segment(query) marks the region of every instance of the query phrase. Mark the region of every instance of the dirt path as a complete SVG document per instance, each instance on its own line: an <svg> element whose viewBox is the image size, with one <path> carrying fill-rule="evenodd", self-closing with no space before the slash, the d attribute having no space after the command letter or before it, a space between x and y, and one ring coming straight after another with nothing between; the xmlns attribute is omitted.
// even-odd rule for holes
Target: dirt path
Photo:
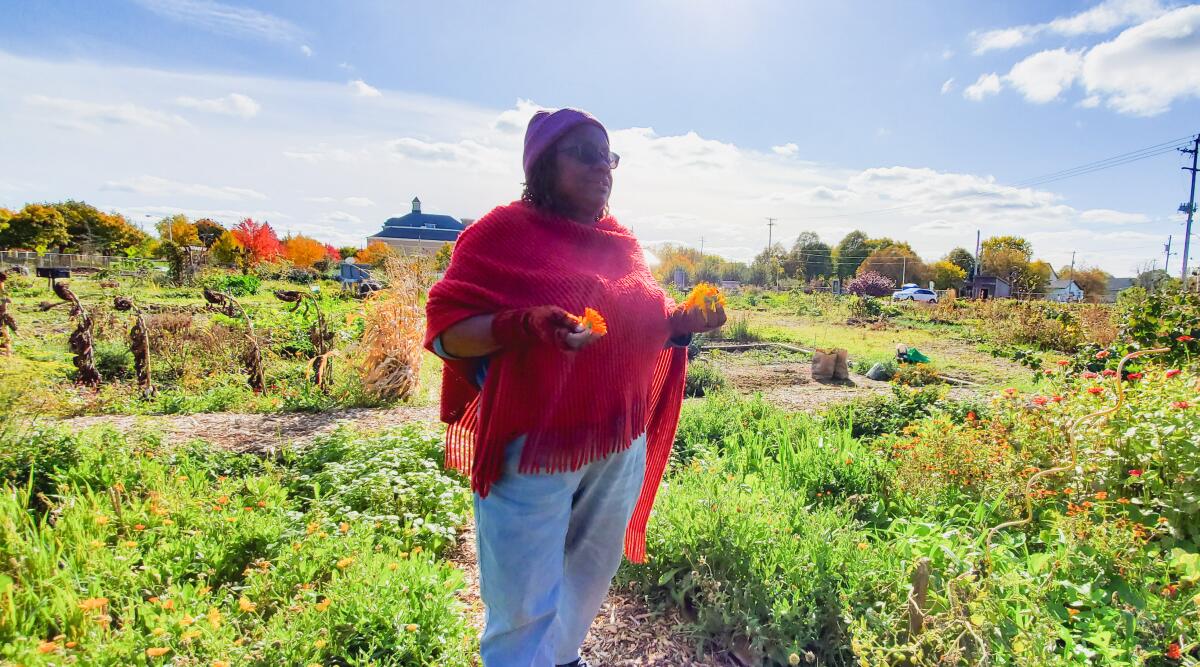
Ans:
<svg viewBox="0 0 1200 667"><path fill-rule="evenodd" d="M674 612L663 614L653 612L636 596L627 592L613 590L594 620L581 652L592 665L610 667L738 667L739 663L725 654L697 655L691 640L682 629L682 619ZM461 536L459 544L450 555L450 560L464 572L467 584L460 597L467 606L469 622L477 633L481 633L484 625L484 609L479 594L474 530L469 527Z"/></svg>
<svg viewBox="0 0 1200 667"><path fill-rule="evenodd" d="M122 432L145 429L161 432L168 443L185 442L194 439L203 439L213 444L240 452L265 451L282 446L305 443L317 436L332 431L340 424L349 423L364 429L383 429L415 421L436 422L438 418L437 408L430 406L402 406L391 408L351 408L318 413L204 413L188 415L158 415L146 416L108 415L77 417L54 421L73 430L102 425L113 427Z"/></svg>

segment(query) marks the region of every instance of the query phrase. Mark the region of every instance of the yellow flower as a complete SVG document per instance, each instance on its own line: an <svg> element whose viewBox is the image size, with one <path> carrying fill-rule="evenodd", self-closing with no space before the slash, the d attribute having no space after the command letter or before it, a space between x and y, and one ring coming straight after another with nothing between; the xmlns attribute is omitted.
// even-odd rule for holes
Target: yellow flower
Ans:
<svg viewBox="0 0 1200 667"><path fill-rule="evenodd" d="M165 526L169 526L174 525L174 521L168 518L164 518L161 523Z"/></svg>
<svg viewBox="0 0 1200 667"><path fill-rule="evenodd" d="M211 667L231 667L231 663L229 661L219 660L214 660Z"/></svg>
<svg viewBox="0 0 1200 667"><path fill-rule="evenodd" d="M182 633L181 640L186 643L200 636L201 635L200 631L196 630L189 630Z"/></svg>
<svg viewBox="0 0 1200 667"><path fill-rule="evenodd" d="M122 546L129 548L134 548L138 545L136 541L129 540L122 543Z"/></svg>
<svg viewBox="0 0 1200 667"><path fill-rule="evenodd" d="M206 585L197 590L197 595L207 595L211 590L211 586Z"/></svg>
<svg viewBox="0 0 1200 667"><path fill-rule="evenodd" d="M161 627L156 627L151 630L151 634L157 637L166 634L166 630Z"/></svg>
<svg viewBox="0 0 1200 667"><path fill-rule="evenodd" d="M314 642L314 647L318 649L322 649L328 644L327 640L323 639L319 639Z"/></svg>
<svg viewBox="0 0 1200 667"><path fill-rule="evenodd" d="M235 516L230 516L226 518L226 522L231 523L236 522L236 520L237 520Z"/></svg>
<svg viewBox="0 0 1200 667"><path fill-rule="evenodd" d="M316 532L319 528L319 523L314 521L307 524L306 529L306 534L310 535Z"/></svg>
<svg viewBox="0 0 1200 667"><path fill-rule="evenodd" d="M39 644L37 651L43 654L51 653L57 651L59 647L56 642L50 642L44 641Z"/></svg>
<svg viewBox="0 0 1200 667"><path fill-rule="evenodd" d="M324 612L330 606L331 602L331 598L326 598L321 601L316 603L315 607L317 611Z"/></svg>
<svg viewBox="0 0 1200 667"><path fill-rule="evenodd" d="M336 566L339 569L344 569L354 562L354 557L346 557L337 561Z"/></svg>
<svg viewBox="0 0 1200 667"><path fill-rule="evenodd" d="M423 547L419 546L417 546L413 548L412 553L414 556L419 554L423 551Z"/></svg>
<svg viewBox="0 0 1200 667"><path fill-rule="evenodd" d="M346 522L341 522L339 525L339 532L344 534L349 532L350 528L350 524Z"/></svg>
<svg viewBox="0 0 1200 667"><path fill-rule="evenodd" d="M239 601L239 609L243 612L249 613L256 609L256 604L250 601L248 597L242 595Z"/></svg>
<svg viewBox="0 0 1200 667"><path fill-rule="evenodd" d="M723 294L714 286L708 283L699 283L693 289L683 304L684 308L688 310L698 309L707 313L716 311L718 305L723 308L726 304L726 300Z"/></svg>
<svg viewBox="0 0 1200 667"><path fill-rule="evenodd" d="M161 604L165 610L173 610L175 606L174 599L168 599Z"/></svg>
<svg viewBox="0 0 1200 667"><path fill-rule="evenodd" d="M215 607L210 607L210 609L207 613L206 617L210 625L213 629L219 629L221 622L221 612Z"/></svg>
<svg viewBox="0 0 1200 667"><path fill-rule="evenodd" d="M159 657L169 652L171 649L164 647L153 647L151 648L147 648L145 652L147 656L152 657Z"/></svg>
<svg viewBox="0 0 1200 667"><path fill-rule="evenodd" d="M96 515L94 520L96 524L101 526L109 524L109 517L102 515Z"/></svg>
<svg viewBox="0 0 1200 667"><path fill-rule="evenodd" d="M103 547L104 543L99 540L92 540L90 543L90 547L94 549L98 549Z"/></svg>
<svg viewBox="0 0 1200 667"><path fill-rule="evenodd" d="M389 563L387 567L390 571L394 571L398 569L398 563L392 562L393 563Z"/></svg>
<svg viewBox="0 0 1200 667"><path fill-rule="evenodd" d="M185 614L179 621L179 625L182 627L186 627L191 626L195 619L189 615Z"/></svg>
<svg viewBox="0 0 1200 667"><path fill-rule="evenodd" d="M185 482L188 481L188 476L184 475L181 475L177 477L177 481L181 482Z"/></svg>
<svg viewBox="0 0 1200 667"><path fill-rule="evenodd" d="M405 628L407 632L416 632L419 628L418 624L411 623L407 625L406 624Z"/></svg>
<svg viewBox="0 0 1200 667"><path fill-rule="evenodd" d="M796 666L800 664L800 659L799 655L795 653L791 653L788 658L788 663L792 666Z"/></svg>

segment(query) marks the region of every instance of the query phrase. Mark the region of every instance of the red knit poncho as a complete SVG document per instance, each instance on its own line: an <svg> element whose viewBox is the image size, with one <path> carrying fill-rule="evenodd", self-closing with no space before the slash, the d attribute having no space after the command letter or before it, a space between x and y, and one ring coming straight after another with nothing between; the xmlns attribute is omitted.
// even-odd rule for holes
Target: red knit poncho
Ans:
<svg viewBox="0 0 1200 667"><path fill-rule="evenodd" d="M446 276L432 287L427 304L426 348L447 328L466 318L515 308L554 305L577 315L592 306L607 320L608 334L580 352L566 352L548 345L499 350L490 357L482 391L474 386L477 360L445 361L440 416L448 424L446 464L470 476L473 489L485 497L503 469L504 448L522 434L527 436L519 466L522 473L574 470L629 446L634 437L647 433L647 465L642 490L626 532L625 553L630 560L641 563L645 556L645 530L653 500L668 460L681 407L686 367L686 349L666 346L669 335L667 319L673 304L649 272L636 239L610 216L587 226L518 202L495 209L460 233Z"/></svg>

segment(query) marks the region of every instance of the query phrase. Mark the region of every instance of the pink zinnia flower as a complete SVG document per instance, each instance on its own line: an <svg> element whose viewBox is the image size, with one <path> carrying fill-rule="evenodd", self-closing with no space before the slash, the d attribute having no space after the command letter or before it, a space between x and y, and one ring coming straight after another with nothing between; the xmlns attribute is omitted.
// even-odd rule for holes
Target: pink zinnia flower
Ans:
<svg viewBox="0 0 1200 667"><path fill-rule="evenodd" d="M1104 388L1099 386L1092 386L1094 387L1089 387L1087 391L1091 394L1096 395L1100 394L1104 392Z"/></svg>
<svg viewBox="0 0 1200 667"><path fill-rule="evenodd" d="M1195 338L1191 336L1187 335L1178 336L1176 340L1179 342L1189 342L1195 340Z"/></svg>
<svg viewBox="0 0 1200 667"><path fill-rule="evenodd" d="M1110 369L1106 369L1101 373L1106 377L1113 377L1117 375L1117 371Z"/></svg>
<svg viewBox="0 0 1200 667"><path fill-rule="evenodd" d="M1127 374L1127 379L1134 381L1139 380L1143 377L1143 373L1139 372L1133 372Z"/></svg>
<svg viewBox="0 0 1200 667"><path fill-rule="evenodd" d="M1128 471L1130 476L1137 477L1138 477L1142 476L1143 472L1141 469L1132 469Z"/></svg>
<svg viewBox="0 0 1200 667"><path fill-rule="evenodd" d="M1181 373L1181 369L1170 369L1166 371L1165 378L1172 378L1179 375Z"/></svg>
<svg viewBox="0 0 1200 667"><path fill-rule="evenodd" d="M1095 356L1096 359L1105 359L1110 356L1110 352L1107 350L1102 350L1097 352Z"/></svg>
<svg viewBox="0 0 1200 667"><path fill-rule="evenodd" d="M1086 379L1094 379L1098 377L1098 374L1094 372L1088 371L1082 374L1082 377Z"/></svg>
<svg viewBox="0 0 1200 667"><path fill-rule="evenodd" d="M1173 408L1180 409L1186 409L1192 406L1188 401L1176 401L1171 404Z"/></svg>
<svg viewBox="0 0 1200 667"><path fill-rule="evenodd" d="M1062 395L1054 395L1051 400L1056 403L1062 402L1064 400Z"/></svg>
<svg viewBox="0 0 1200 667"><path fill-rule="evenodd" d="M1069 361L1067 360L1060 360L1056 363L1060 366L1065 366L1069 365Z"/></svg>
<svg viewBox="0 0 1200 667"><path fill-rule="evenodd" d="M1036 396L1031 399L1032 404L1039 406L1043 406L1048 403L1048 399L1043 396Z"/></svg>

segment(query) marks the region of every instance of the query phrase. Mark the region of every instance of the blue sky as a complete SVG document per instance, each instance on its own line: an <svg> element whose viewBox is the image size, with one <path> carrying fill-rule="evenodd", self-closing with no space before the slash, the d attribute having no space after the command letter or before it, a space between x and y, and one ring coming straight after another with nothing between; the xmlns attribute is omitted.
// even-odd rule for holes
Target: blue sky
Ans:
<svg viewBox="0 0 1200 667"><path fill-rule="evenodd" d="M1024 3L861 3L684 1L581 3L216 2L208 0L139 0L124 2L44 2L0 5L0 81L9 100L0 111L0 141L26 157L0 167L0 205L76 196L140 219L171 211L268 217L278 227L341 242L359 242L418 193L431 209L471 218L519 193L519 132L533 108L569 105L590 109L612 128L614 149L624 154L612 206L645 242L706 240L706 248L745 260L764 245L767 215L778 217L777 240L812 228L831 244L851 228L910 240L929 261L975 234L1024 233L1056 267L1078 249L1082 261L1124 276L1143 260L1159 259L1168 233L1181 242L1183 217L1173 211L1188 195L1182 156L1167 154L1034 189L1006 187L1025 179L1200 132L1200 7L1145 0Z"/></svg>

